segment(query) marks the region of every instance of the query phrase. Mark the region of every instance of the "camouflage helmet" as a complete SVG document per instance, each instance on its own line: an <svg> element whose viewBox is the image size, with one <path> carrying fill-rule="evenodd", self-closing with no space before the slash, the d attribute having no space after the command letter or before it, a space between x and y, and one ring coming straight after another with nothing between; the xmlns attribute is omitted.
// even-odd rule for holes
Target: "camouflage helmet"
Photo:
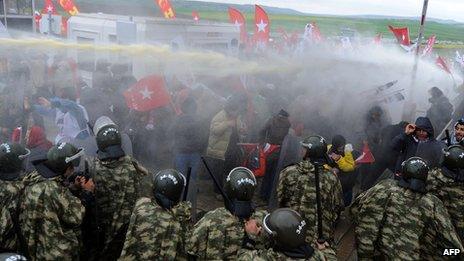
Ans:
<svg viewBox="0 0 464 261"><path fill-rule="evenodd" d="M178 204L181 199L182 193L186 185L186 180L183 174L175 170L170 169L160 171L153 176L153 191L156 199L159 204L163 207L168 209Z"/></svg>
<svg viewBox="0 0 464 261"><path fill-rule="evenodd" d="M453 145L449 147L444 149L443 150L443 156L444 156L442 165L446 167L451 170L462 169L464 169L464 147L460 145Z"/></svg>
<svg viewBox="0 0 464 261"><path fill-rule="evenodd" d="M225 182L224 187L225 193L229 200L247 201L251 201L252 198L257 185L256 179L253 173L248 168L242 167L237 167L232 170L228 175Z"/></svg>
<svg viewBox="0 0 464 261"><path fill-rule="evenodd" d="M402 177L407 180L412 179L420 180L424 182L426 181L428 176L429 168L426 161L423 159L419 157L412 157L402 163Z"/></svg>
<svg viewBox="0 0 464 261"><path fill-rule="evenodd" d="M310 159L321 159L325 158L327 151L327 143L325 139L321 136L310 136L304 139L300 144L305 148L308 150L307 155Z"/></svg>
<svg viewBox="0 0 464 261"><path fill-rule="evenodd" d="M96 120L94 128L94 133L96 136L96 141L98 149L98 157L101 159L118 158L124 156L125 154L121 146L122 142L121 139L121 135L117 125L109 118L104 115Z"/></svg>
<svg viewBox="0 0 464 261"><path fill-rule="evenodd" d="M299 213L289 208L280 208L265 216L263 223L264 230L270 235L274 242L276 246L282 249L288 250L293 249L299 247L305 243L307 230L307 225L306 223Z"/></svg>
<svg viewBox="0 0 464 261"><path fill-rule="evenodd" d="M84 155L84 149L78 149L73 145L69 143L61 143L54 146L48 151L47 156L47 160L44 164L51 170L58 174L64 174L67 168L73 165L76 166L80 163L80 157Z"/></svg>
<svg viewBox="0 0 464 261"><path fill-rule="evenodd" d="M19 177L19 173L23 168L23 162L26 157L30 154L30 151L19 144L15 143L4 143L0 145L0 179L9 180L13 180Z"/></svg>

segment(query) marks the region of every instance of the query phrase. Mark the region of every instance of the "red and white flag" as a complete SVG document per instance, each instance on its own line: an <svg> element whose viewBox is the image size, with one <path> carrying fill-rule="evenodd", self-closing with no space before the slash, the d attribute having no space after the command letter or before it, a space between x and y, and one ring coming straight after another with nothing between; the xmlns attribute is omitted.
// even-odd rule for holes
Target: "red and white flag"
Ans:
<svg viewBox="0 0 464 261"><path fill-rule="evenodd" d="M305 26L305 31L303 37L305 40L313 42L321 42L323 38L321 33L320 30L315 22L311 22Z"/></svg>
<svg viewBox="0 0 464 261"><path fill-rule="evenodd" d="M193 20L198 22L200 19L200 17L198 11L192 11L192 16Z"/></svg>
<svg viewBox="0 0 464 261"><path fill-rule="evenodd" d="M435 44L436 38L436 37L437 36L433 35L428 39L427 44L423 51L422 52L422 56L426 56L432 53L434 44Z"/></svg>
<svg viewBox="0 0 464 261"><path fill-rule="evenodd" d="M149 111L156 108L165 106L171 104L171 97L166 88L165 82L163 77L158 75L152 75L144 78L139 81L127 90L124 94L127 106L131 109L138 111L144 112Z"/></svg>
<svg viewBox="0 0 464 261"><path fill-rule="evenodd" d="M45 0L44 2L44 6L41 13L44 14L48 14L50 12L53 14L57 14L57 12L54 4L52 0Z"/></svg>
<svg viewBox="0 0 464 261"><path fill-rule="evenodd" d="M169 0L155 0L159 7L162 13L166 19L174 19L176 16L173 8Z"/></svg>
<svg viewBox="0 0 464 261"><path fill-rule="evenodd" d="M229 7L228 13L229 11L229 16L230 22L240 29L240 39L242 43L246 43L248 41L248 37L246 27L246 21L243 15L239 10L232 8Z"/></svg>
<svg viewBox="0 0 464 261"><path fill-rule="evenodd" d="M437 66L444 70L445 71L450 74L452 74L451 71L444 58L440 56L438 56L436 62Z"/></svg>
<svg viewBox="0 0 464 261"><path fill-rule="evenodd" d="M411 44L409 32L409 30L407 27L399 28L395 28L391 26L388 26L391 32L393 33L397 40L400 45L405 46L410 46Z"/></svg>
<svg viewBox="0 0 464 261"><path fill-rule="evenodd" d="M376 35L373 41L374 44L379 45L382 43L382 37L383 37L382 33L380 33Z"/></svg>
<svg viewBox="0 0 464 261"><path fill-rule="evenodd" d="M270 33L270 21L268 16L264 9L258 5L255 5L255 31L254 38L257 44L258 43L266 45L269 41Z"/></svg>

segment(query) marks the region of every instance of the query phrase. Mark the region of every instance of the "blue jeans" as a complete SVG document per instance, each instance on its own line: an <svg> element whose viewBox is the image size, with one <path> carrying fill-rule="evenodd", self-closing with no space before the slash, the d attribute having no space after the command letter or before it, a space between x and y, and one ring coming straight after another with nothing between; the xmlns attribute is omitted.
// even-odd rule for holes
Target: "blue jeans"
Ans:
<svg viewBox="0 0 464 261"><path fill-rule="evenodd" d="M201 158L199 153L194 153L188 154L180 153L175 155L175 166L176 170L180 172L187 178L188 168L191 168L191 172L190 176L188 192L187 196L187 200L192 203L192 209L196 208L197 187L196 185L197 175Z"/></svg>

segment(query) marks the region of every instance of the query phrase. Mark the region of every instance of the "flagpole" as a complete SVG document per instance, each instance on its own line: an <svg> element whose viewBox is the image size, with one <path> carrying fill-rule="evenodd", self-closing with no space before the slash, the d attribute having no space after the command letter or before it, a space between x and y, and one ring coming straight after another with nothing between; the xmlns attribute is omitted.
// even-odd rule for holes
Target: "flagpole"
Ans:
<svg viewBox="0 0 464 261"><path fill-rule="evenodd" d="M424 0L420 25L419 34L417 41L416 52L413 70L412 72L412 76L410 88L408 102L404 104L403 111L403 120L410 121L414 120L415 114L415 106L413 102L414 89L417 76L417 72L419 60L420 48L425 28L425 22L427 13L428 5L429 0Z"/></svg>

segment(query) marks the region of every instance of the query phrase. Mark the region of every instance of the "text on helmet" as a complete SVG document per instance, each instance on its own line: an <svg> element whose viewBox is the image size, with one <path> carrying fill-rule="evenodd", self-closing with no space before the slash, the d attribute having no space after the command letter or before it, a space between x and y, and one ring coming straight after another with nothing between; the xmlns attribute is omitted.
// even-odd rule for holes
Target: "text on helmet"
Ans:
<svg viewBox="0 0 464 261"><path fill-rule="evenodd" d="M255 186L256 185L254 181L252 179L248 178L242 178L238 180L237 179L237 184L240 185L245 184L249 184L253 186Z"/></svg>
<svg viewBox="0 0 464 261"><path fill-rule="evenodd" d="M10 148L9 144L5 143L1 145L1 146L5 148L6 153L10 153L11 151L11 146Z"/></svg>
<svg viewBox="0 0 464 261"><path fill-rule="evenodd" d="M301 234L302 231L306 224L306 223L303 219L300 224L297 228L296 232L297 234Z"/></svg>
<svg viewBox="0 0 464 261"><path fill-rule="evenodd" d="M178 182L177 178L175 177L171 174L164 174L160 176L160 180L169 179L175 184L179 183Z"/></svg>

